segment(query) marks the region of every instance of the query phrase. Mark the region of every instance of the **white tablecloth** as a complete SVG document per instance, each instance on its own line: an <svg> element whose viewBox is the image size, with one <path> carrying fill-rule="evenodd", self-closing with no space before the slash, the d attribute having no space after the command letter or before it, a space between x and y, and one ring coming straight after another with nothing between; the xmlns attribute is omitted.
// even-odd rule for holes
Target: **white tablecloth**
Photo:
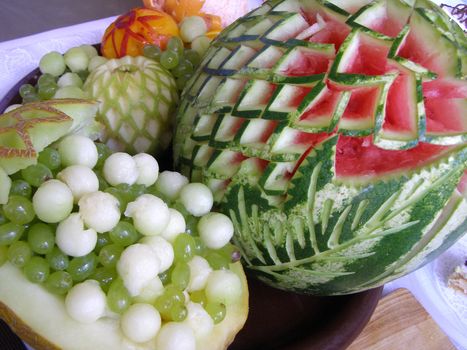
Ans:
<svg viewBox="0 0 467 350"><path fill-rule="evenodd" d="M410 290L459 349L467 350L467 296L456 293L446 286L447 277L452 271L456 265L462 264L467 257L467 234L463 239L435 261L414 273L386 285L384 291L384 295L398 288L406 288ZM92 44L100 42L105 28L113 21L115 17L108 18L50 31L27 37L4 42L0 42L0 98L4 96L19 79L38 66L39 58L46 53L53 50L64 52L69 48L83 44ZM443 3L459 4L459 0L443 1ZM257 0L251 0L252 6L261 1Z"/></svg>

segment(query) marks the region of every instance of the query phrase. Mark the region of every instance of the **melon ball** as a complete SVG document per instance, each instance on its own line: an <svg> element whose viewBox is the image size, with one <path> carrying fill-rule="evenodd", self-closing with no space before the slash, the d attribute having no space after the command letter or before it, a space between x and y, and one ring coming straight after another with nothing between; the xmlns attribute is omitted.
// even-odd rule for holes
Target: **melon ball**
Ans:
<svg viewBox="0 0 467 350"><path fill-rule="evenodd" d="M142 288L140 292L134 299L135 302L147 303L154 304L157 298L163 294L165 289L163 284L159 276L156 276Z"/></svg>
<svg viewBox="0 0 467 350"><path fill-rule="evenodd" d="M101 233L110 231L117 225L120 220L121 215L119 207L119 200L107 192L96 191L98 192L89 193L82 196L78 203L79 208L79 212L85 223L88 227L93 228L96 232Z"/></svg>
<svg viewBox="0 0 467 350"><path fill-rule="evenodd" d="M79 201L83 195L91 193L98 191L99 187L99 181L96 175L93 170L88 167L81 165L74 165L66 168L61 171L57 176L57 178L65 183L70 189L73 195L75 204Z"/></svg>
<svg viewBox="0 0 467 350"><path fill-rule="evenodd" d="M154 184L158 177L159 171L159 167L158 163L156 159L150 155L146 153L140 153L132 157L135 160L139 175L136 181L137 184L142 184L146 186L150 186Z"/></svg>
<svg viewBox="0 0 467 350"><path fill-rule="evenodd" d="M210 266L208 261L204 258L200 256L194 256L188 263L190 271L190 276L189 283L187 289L190 292L202 290L206 287L207 281L209 276L213 270Z"/></svg>
<svg viewBox="0 0 467 350"><path fill-rule="evenodd" d="M180 193L179 199L189 213L197 217L204 215L210 212L213 205L213 196L211 190L205 185L201 183L190 183L183 187Z"/></svg>
<svg viewBox="0 0 467 350"><path fill-rule="evenodd" d="M135 228L142 234L148 236L161 234L168 224L170 219L170 214L169 209L165 203L159 198L153 195L145 194L138 197L135 201L128 204L124 214L128 217L132 217Z"/></svg>
<svg viewBox="0 0 467 350"><path fill-rule="evenodd" d="M93 251L97 243L97 232L93 229L84 230L84 223L81 217L77 212L70 215L57 226L56 233L56 243L62 252L69 256L76 257L84 256Z"/></svg>
<svg viewBox="0 0 467 350"><path fill-rule="evenodd" d="M80 165L86 166L92 169L96 164L98 160L98 152L96 147L93 141L85 136L77 135L71 135L66 137L59 143L58 150L60 154L63 166Z"/></svg>
<svg viewBox="0 0 467 350"><path fill-rule="evenodd" d="M32 200L34 210L38 218L43 221L49 223L57 223L63 220L69 216L73 208L73 194L67 185L60 181L52 179L47 181L40 185L40 186L35 193Z"/></svg>
<svg viewBox="0 0 467 350"><path fill-rule="evenodd" d="M131 296L138 296L144 288L160 273L160 262L156 254L149 245L137 243L128 247L123 251L117 264L117 270L120 276L123 280L124 284Z"/></svg>
<svg viewBox="0 0 467 350"><path fill-rule="evenodd" d="M142 343L147 342L156 336L161 326L161 317L158 311L151 305L144 303L137 303L130 306L121 317L120 325L123 332L129 339L137 343Z"/></svg>
<svg viewBox="0 0 467 350"><path fill-rule="evenodd" d="M218 270L211 272L207 280L205 291L206 296L208 301L221 303L225 305L229 305L234 303L239 300L242 294L242 286L240 278L233 272L229 270Z"/></svg>
<svg viewBox="0 0 467 350"><path fill-rule="evenodd" d="M184 323L190 326L190 327L194 332L195 337L198 339L208 336L212 331L214 327L214 322L212 318L205 309L204 307L197 303L189 302L186 304L187 312L187 318L182 322Z"/></svg>
<svg viewBox="0 0 467 350"><path fill-rule="evenodd" d="M212 212L205 215L199 220L197 227L200 237L205 245L209 248L214 249L219 249L226 245L232 238L234 233L234 229L233 224L230 218L223 214L219 213Z"/></svg>
<svg viewBox="0 0 467 350"><path fill-rule="evenodd" d="M188 178L177 172L168 171L164 171L160 173L155 185L156 189L161 193L161 195L169 201L172 201L178 198L180 192L183 187L189 183Z"/></svg>
<svg viewBox="0 0 467 350"><path fill-rule="evenodd" d="M196 340L194 332L189 325L182 323L173 322L169 322L162 326L156 338L156 349L161 350L196 350Z"/></svg>
<svg viewBox="0 0 467 350"><path fill-rule="evenodd" d="M184 216L180 212L173 208L169 208L170 217L169 222L166 228L162 231L161 236L165 239L171 243L173 243L179 234L185 232L186 228L186 224Z"/></svg>
<svg viewBox="0 0 467 350"><path fill-rule="evenodd" d="M104 315L106 307L106 295L101 289L98 282L93 280L89 280L76 285L70 289L65 299L65 307L69 316L80 323L92 323L96 321Z"/></svg>
<svg viewBox="0 0 467 350"><path fill-rule="evenodd" d="M103 169L103 174L105 179L110 185L115 186L119 184L124 184L133 185L137 180L139 176L139 173L136 161L133 157L126 153L121 152L117 152L109 156L105 161Z"/></svg>
<svg viewBox="0 0 467 350"><path fill-rule="evenodd" d="M171 267L174 260L174 251L172 245L167 241L163 238L159 236L147 236L142 238L140 242L147 245L151 247L156 254L159 259L160 263L160 273L164 272Z"/></svg>

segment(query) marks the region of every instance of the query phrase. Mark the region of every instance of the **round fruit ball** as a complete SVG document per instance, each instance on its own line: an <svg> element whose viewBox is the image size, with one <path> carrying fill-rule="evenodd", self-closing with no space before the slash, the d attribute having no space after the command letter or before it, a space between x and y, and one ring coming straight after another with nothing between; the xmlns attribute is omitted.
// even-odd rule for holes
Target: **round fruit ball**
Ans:
<svg viewBox="0 0 467 350"><path fill-rule="evenodd" d="M119 58L126 55L135 56L142 55L144 46L148 44L153 44L165 49L169 39L173 36L179 36L179 30L176 21L169 15L164 12L145 8L134 8L127 13L120 16L107 28L102 39L101 48L102 55L108 58Z"/></svg>
<svg viewBox="0 0 467 350"><path fill-rule="evenodd" d="M417 1L414 8L398 0L386 0L384 10L377 1L361 8L341 1L340 8L312 0L295 1L269 1L224 30L209 49L199 70L200 74L186 86L178 112L174 151L176 164L191 181L202 182L211 187L217 207L232 220L235 230L234 242L239 245L247 267L272 286L304 293L325 295L348 294L376 287L404 275L430 261L454 243L467 229L467 200L461 196L459 184L467 167L467 128L464 111L467 105L466 61L461 59L460 43L466 40L464 32L431 2ZM439 22L453 35L450 40L440 31Z"/></svg>

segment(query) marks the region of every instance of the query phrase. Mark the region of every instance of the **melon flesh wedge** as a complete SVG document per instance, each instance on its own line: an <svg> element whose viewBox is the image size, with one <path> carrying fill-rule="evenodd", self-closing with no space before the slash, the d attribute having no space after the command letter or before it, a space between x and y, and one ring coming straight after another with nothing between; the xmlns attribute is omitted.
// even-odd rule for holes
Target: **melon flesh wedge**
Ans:
<svg viewBox="0 0 467 350"><path fill-rule="evenodd" d="M11 186L12 181L11 180L4 170L0 166L0 205L6 204L8 201L9 194Z"/></svg>
<svg viewBox="0 0 467 350"><path fill-rule="evenodd" d="M120 329L118 318L106 317L91 324L82 324L71 319L66 312L63 299L48 292L42 286L29 282L24 276L20 270L7 263L0 268L0 279L8 283L0 283L0 317L10 324L15 332L30 345L38 349L95 350L157 350L152 342L137 344L124 337ZM231 265L231 270L241 278L243 291L242 299L238 302L227 307L226 317L222 322L215 326L213 332L207 336L198 340L197 349L216 350L225 349L232 342L235 335L243 326L248 310L248 295L246 279L240 264Z"/></svg>
<svg viewBox="0 0 467 350"><path fill-rule="evenodd" d="M467 166L467 97L465 48L466 34L430 1L383 0L365 1L271 0L224 31L211 47L182 97L174 146L176 163L185 175L211 186L220 209L232 218L236 231L234 241L242 250L246 265L264 281L279 288L314 294L345 294L372 288L412 271L433 259L467 231L467 203L457 190ZM235 66L235 54L244 46L250 47L248 63L237 59L236 69L223 69ZM223 103L215 92L218 88L225 96L226 76L233 89ZM245 35L248 30L254 27L254 35Z"/></svg>
<svg viewBox="0 0 467 350"><path fill-rule="evenodd" d="M8 174L12 174L28 166L36 163L39 152L49 145L68 133L80 131L93 123L97 108L97 104L92 101L73 99L62 99L60 100L51 100L35 103L30 103L0 116L0 165Z"/></svg>

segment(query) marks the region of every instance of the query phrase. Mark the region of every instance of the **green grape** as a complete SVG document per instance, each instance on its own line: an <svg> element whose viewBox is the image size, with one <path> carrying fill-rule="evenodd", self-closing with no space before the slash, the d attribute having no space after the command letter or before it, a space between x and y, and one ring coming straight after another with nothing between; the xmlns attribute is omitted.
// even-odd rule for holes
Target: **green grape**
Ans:
<svg viewBox="0 0 467 350"><path fill-rule="evenodd" d="M210 315L214 322L214 324L217 324L223 321L226 315L226 309L225 304L208 302L205 307L205 309L209 315Z"/></svg>
<svg viewBox="0 0 467 350"><path fill-rule="evenodd" d="M123 247L120 246L116 244L109 244L101 249L98 258L99 262L105 267L115 267L123 251Z"/></svg>
<svg viewBox="0 0 467 350"><path fill-rule="evenodd" d="M10 263L18 267L23 267L31 258L33 254L30 247L26 242L22 241L17 241L12 243L8 250L8 259Z"/></svg>
<svg viewBox="0 0 467 350"><path fill-rule="evenodd" d="M30 84L23 84L19 89L19 93L22 98L24 98L31 95L35 95L36 94L36 90L34 86Z"/></svg>
<svg viewBox="0 0 467 350"><path fill-rule="evenodd" d="M104 232L106 233L98 233L97 241L96 246L94 250L97 253L95 254L99 254L101 249L107 245L111 243L110 237L108 232Z"/></svg>
<svg viewBox="0 0 467 350"><path fill-rule="evenodd" d="M185 86L186 86L188 82L191 77L191 74L186 74L176 79L176 85L179 90L183 90Z"/></svg>
<svg viewBox="0 0 467 350"><path fill-rule="evenodd" d="M8 261L8 247L6 246L0 246L0 267L5 263Z"/></svg>
<svg viewBox="0 0 467 350"><path fill-rule="evenodd" d="M135 199L142 195L146 193L147 188L145 185L141 184L134 184L130 186L130 192L132 195L134 199Z"/></svg>
<svg viewBox="0 0 467 350"><path fill-rule="evenodd" d="M195 244L195 255L203 256L204 255L206 251L206 247L200 237L196 236L194 236Z"/></svg>
<svg viewBox="0 0 467 350"><path fill-rule="evenodd" d="M34 256L25 264L24 269L24 273L28 280L34 283L43 283L48 279L50 271L49 265L45 259L41 257Z"/></svg>
<svg viewBox="0 0 467 350"><path fill-rule="evenodd" d="M161 55L160 62L164 68L169 69L169 70L174 68L178 65L179 61L179 57L178 54L172 51L164 51Z"/></svg>
<svg viewBox="0 0 467 350"><path fill-rule="evenodd" d="M182 290L183 290L187 287L190 280L190 270L189 266L186 262L182 261L176 263L172 272L171 277L171 283L176 287Z"/></svg>
<svg viewBox="0 0 467 350"><path fill-rule="evenodd" d="M94 169L94 171L98 179L99 183L99 191L103 191L109 187L110 186L106 181L102 175L100 171Z"/></svg>
<svg viewBox="0 0 467 350"><path fill-rule="evenodd" d="M172 265L172 267L162 273L161 272L158 276L163 284L164 286L171 282L171 274L174 265Z"/></svg>
<svg viewBox="0 0 467 350"><path fill-rule="evenodd" d="M190 294L190 300L193 302L201 304L204 308L205 304L206 306L207 300L204 290L198 290L200 291L195 291Z"/></svg>
<svg viewBox="0 0 467 350"><path fill-rule="evenodd" d="M178 304L183 305L185 301L185 297L182 291L171 285L168 285L165 290L163 294L157 298L154 304L156 308L160 313L163 319L167 320L171 320L171 310L174 306Z"/></svg>
<svg viewBox="0 0 467 350"><path fill-rule="evenodd" d="M167 45L167 49L176 53L180 56L182 56L184 51L184 46L183 42L179 37L175 36L174 36L170 38Z"/></svg>
<svg viewBox="0 0 467 350"><path fill-rule="evenodd" d="M44 150L39 153L38 162L44 165L51 170L56 170L60 168L61 166L61 158L60 154L57 149L49 148L45 148Z"/></svg>
<svg viewBox="0 0 467 350"><path fill-rule="evenodd" d="M199 64L201 60L201 58L199 54L195 50L191 49L190 50L186 50L184 55L187 60L191 62L194 67L197 67Z"/></svg>
<svg viewBox="0 0 467 350"><path fill-rule="evenodd" d="M106 159L112 154L112 152L108 146L106 144L102 143L95 143L98 153L98 160L94 168L97 169L102 169Z"/></svg>
<svg viewBox="0 0 467 350"><path fill-rule="evenodd" d="M5 216L3 210L3 208L4 207L0 206L0 225L2 225L8 222L8 220Z"/></svg>
<svg viewBox="0 0 467 350"><path fill-rule="evenodd" d="M2 246L9 245L18 240L19 240L23 233L25 229L25 227L14 223L9 222L2 225L0 225L0 246Z"/></svg>
<svg viewBox="0 0 467 350"><path fill-rule="evenodd" d="M176 67L172 70L172 74L176 77L182 77L186 75L192 75L194 68L191 62L186 60L182 60L177 67Z"/></svg>
<svg viewBox="0 0 467 350"><path fill-rule="evenodd" d="M231 262L231 259L227 257L219 252L213 250L209 250L205 255L205 258L208 262L211 267L215 270L224 269L228 269Z"/></svg>
<svg viewBox="0 0 467 350"><path fill-rule="evenodd" d="M87 70L88 64L90 59L87 53L87 50L80 47L73 47L68 50L64 55L65 62L69 69L73 72L79 72Z"/></svg>
<svg viewBox="0 0 467 350"><path fill-rule="evenodd" d="M118 278L112 282L107 293L107 303L110 310L116 313L120 314L127 310L131 303L131 297L123 282L120 278Z"/></svg>
<svg viewBox="0 0 467 350"><path fill-rule="evenodd" d="M67 271L72 277L74 282L81 282L88 278L88 277L94 273L97 263L97 258L94 253L90 253L86 255L81 257L76 257L71 260L67 269Z"/></svg>
<svg viewBox="0 0 467 350"><path fill-rule="evenodd" d="M39 88L43 86L46 86L57 83L56 82L56 78L52 75L48 73L45 73L40 76L37 82L38 89Z"/></svg>
<svg viewBox="0 0 467 350"><path fill-rule="evenodd" d="M4 215L5 215L7 219L14 223L22 225L26 224L32 221L35 217L35 213L32 204L30 200L24 197L20 196L10 196L8 203L3 206Z"/></svg>
<svg viewBox="0 0 467 350"><path fill-rule="evenodd" d="M32 250L33 251L38 254L46 254L52 252L55 244L55 233L54 229L50 226L46 224L42 223L38 223L31 226L28 231L28 242Z"/></svg>
<svg viewBox="0 0 467 350"><path fill-rule="evenodd" d="M49 85L41 87L38 90L38 95L41 100L48 100L53 98L58 88L59 87L55 84L53 85Z"/></svg>
<svg viewBox="0 0 467 350"><path fill-rule="evenodd" d="M139 236L138 232L132 224L127 222L121 221L111 230L109 234L111 241L117 245L124 246L128 246L134 243L138 240Z"/></svg>
<svg viewBox="0 0 467 350"><path fill-rule="evenodd" d="M98 56L98 52L96 48L94 46L86 44L82 44L84 45L80 45L79 47L86 52L87 55L90 59L94 57Z"/></svg>
<svg viewBox="0 0 467 350"><path fill-rule="evenodd" d="M182 233L177 236L173 244L175 261L187 262L195 255L196 243L193 237L186 233Z"/></svg>
<svg viewBox="0 0 467 350"><path fill-rule="evenodd" d="M61 75L65 72L66 66L64 57L59 52L53 51L44 55L40 60L39 65L40 71L44 74L48 73L56 77Z"/></svg>
<svg viewBox="0 0 467 350"><path fill-rule="evenodd" d="M98 281L102 289L105 293L107 293L109 289L112 282L117 279L118 275L115 269L106 267L100 267L95 270L95 272L89 278Z"/></svg>
<svg viewBox="0 0 467 350"><path fill-rule="evenodd" d="M199 220L199 218L189 214L185 215L184 214L186 225L186 233L187 233L193 236L198 234L198 230L197 228Z"/></svg>
<svg viewBox="0 0 467 350"><path fill-rule="evenodd" d="M108 187L103 191L110 194L114 196L119 202L119 207L121 212L123 213L126 209L126 207L128 203L125 198L123 194L117 188L113 187Z"/></svg>
<svg viewBox="0 0 467 350"><path fill-rule="evenodd" d="M90 71L86 70L81 71L77 72L78 75L83 82L85 82L90 73Z"/></svg>
<svg viewBox="0 0 467 350"><path fill-rule="evenodd" d="M143 55L148 58L158 61L160 60L161 53L161 49L158 46L149 44L150 45L145 45L143 48Z"/></svg>
<svg viewBox="0 0 467 350"><path fill-rule="evenodd" d="M40 163L33 165L31 165L21 171L21 175L25 181L29 183L32 187L39 187L43 183L48 180L53 178L53 175L50 169L46 166Z"/></svg>
<svg viewBox="0 0 467 350"><path fill-rule="evenodd" d="M124 183L121 183L114 187L120 192L120 193L124 198L127 203L134 201L136 198L135 194L132 191L132 186L128 184Z"/></svg>
<svg viewBox="0 0 467 350"><path fill-rule="evenodd" d="M71 276L68 272L64 271L56 271L51 274L45 283L46 288L53 294L62 295L66 294L70 290L73 285L73 280Z"/></svg>
<svg viewBox="0 0 467 350"><path fill-rule="evenodd" d="M237 261L240 260L240 252L238 248L234 245L230 243L228 243L223 247L219 249L216 250L219 254L223 256L226 260L228 260L232 263Z"/></svg>
<svg viewBox="0 0 467 350"><path fill-rule="evenodd" d="M46 259L49 264L51 269L59 271L60 270L65 270L68 268L69 264L69 257L61 251L58 247L54 247L52 251L46 255Z"/></svg>
<svg viewBox="0 0 467 350"><path fill-rule="evenodd" d="M184 305L177 303L175 304L174 304L170 310L170 317L172 321L177 322L181 322L186 319L188 313L187 309Z"/></svg>
<svg viewBox="0 0 467 350"><path fill-rule="evenodd" d="M32 195L32 191L31 187L26 181L22 180L14 180L11 185L10 192L10 196L21 196L30 199Z"/></svg>
<svg viewBox="0 0 467 350"><path fill-rule="evenodd" d="M83 84L83 82L80 77L77 73L67 72L58 79L57 83L58 87L73 86L77 86L75 87L81 88Z"/></svg>
<svg viewBox="0 0 467 350"><path fill-rule="evenodd" d="M26 104L28 103L40 101L40 99L38 95L36 94L32 94L27 96L22 99L22 104Z"/></svg>

